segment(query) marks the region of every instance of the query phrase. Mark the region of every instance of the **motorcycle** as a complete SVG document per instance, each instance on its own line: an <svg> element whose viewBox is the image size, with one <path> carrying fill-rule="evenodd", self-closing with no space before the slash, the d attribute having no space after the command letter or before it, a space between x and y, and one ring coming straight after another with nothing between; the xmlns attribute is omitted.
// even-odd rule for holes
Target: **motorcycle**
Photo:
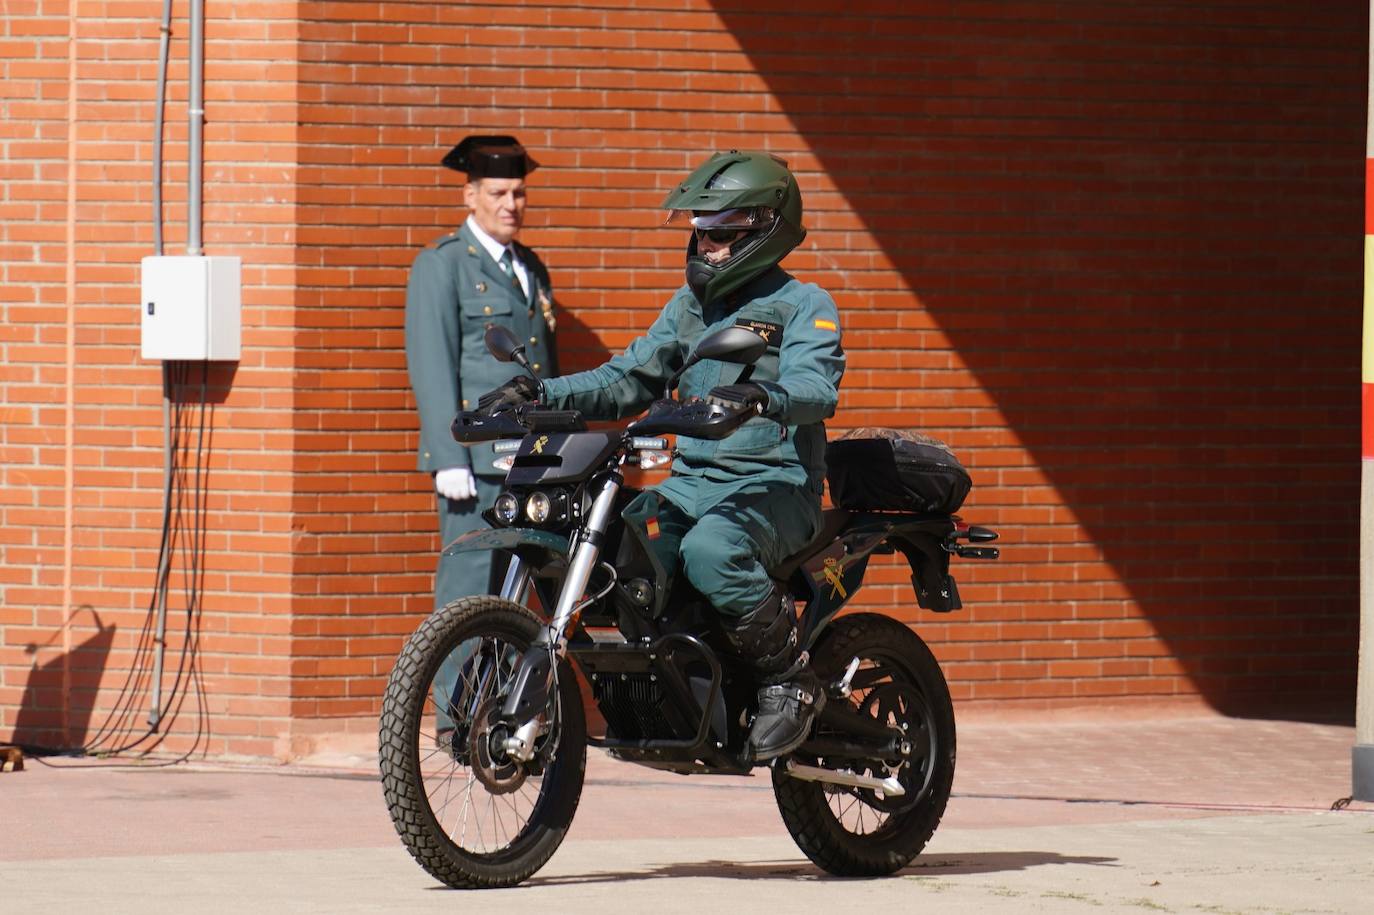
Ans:
<svg viewBox="0 0 1374 915"><path fill-rule="evenodd" d="M561 843L579 805L589 745L630 763L691 775L744 775L766 765L783 822L800 849L821 869L841 877L891 874L915 859L934 833L950 796L956 753L955 717L946 680L928 646L908 626L874 612L837 615L860 588L871 556L901 552L910 564L917 604L938 613L961 607L949 558L996 559L996 533L946 513L830 509L810 545L768 572L801 606L799 637L829 697L804 743L787 757L756 763L743 755L758 689L749 665L731 656L711 605L674 568L655 521L656 493L625 484L625 465L656 466L669 461L669 434L721 440L758 412L671 397L677 380L690 365L707 358L750 367L765 351L766 341L745 327L730 327L703 339L646 414L622 429L592 430L578 412L545 409L536 402L492 415L464 411L453 422L453 436L464 443L491 442L509 467L503 491L483 516L492 526L454 540L445 553L495 551L509 558L499 593L462 598L432 613L408 639L388 680L379 727L380 767L387 806L405 848L428 873L452 888L491 888L517 885L543 867ZM493 325L485 341L497 359L519 363L538 381L513 334ZM578 672L606 724L604 736L589 736ZM532 591L548 617L528 607Z"/></svg>

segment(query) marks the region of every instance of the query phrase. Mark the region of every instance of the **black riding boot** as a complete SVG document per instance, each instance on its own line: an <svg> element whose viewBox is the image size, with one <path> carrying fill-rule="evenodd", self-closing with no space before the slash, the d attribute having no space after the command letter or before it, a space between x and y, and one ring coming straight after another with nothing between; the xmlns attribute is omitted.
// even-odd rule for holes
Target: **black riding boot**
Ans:
<svg viewBox="0 0 1374 915"><path fill-rule="evenodd" d="M807 739L814 716L823 708L826 697L819 679L807 666L807 654L798 650L798 633L792 599L774 589L754 608L738 620L727 620L726 635L734 650L754 667L762 684L758 696L758 708L746 746L746 753L754 760L767 760L792 752Z"/></svg>

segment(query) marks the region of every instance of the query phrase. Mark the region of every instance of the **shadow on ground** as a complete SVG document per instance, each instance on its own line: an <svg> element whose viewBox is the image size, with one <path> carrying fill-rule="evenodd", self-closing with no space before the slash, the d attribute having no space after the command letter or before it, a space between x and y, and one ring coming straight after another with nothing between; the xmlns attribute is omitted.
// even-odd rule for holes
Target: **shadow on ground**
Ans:
<svg viewBox="0 0 1374 915"><path fill-rule="evenodd" d="M573 885L673 878L704 878L746 880L811 880L824 881L845 879L828 874L807 861L742 862L714 860L659 865L645 870L596 872L583 875L566 875L530 878L526 885L533 886ZM965 855L942 855L926 859L922 858L896 875L872 879L890 879L894 876L919 877L953 876L1020 871L1042 866L1073 865L1114 866L1117 859L1105 857L1067 856L1052 852L1029 851L1021 852L972 853Z"/></svg>

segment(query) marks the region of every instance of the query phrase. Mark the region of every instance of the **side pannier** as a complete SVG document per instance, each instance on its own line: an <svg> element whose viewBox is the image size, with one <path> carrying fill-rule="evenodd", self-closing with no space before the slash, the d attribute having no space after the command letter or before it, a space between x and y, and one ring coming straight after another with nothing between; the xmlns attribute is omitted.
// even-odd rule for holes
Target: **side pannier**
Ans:
<svg viewBox="0 0 1374 915"><path fill-rule="evenodd" d="M826 446L827 480L835 507L857 511L900 511L924 513L951 514L960 507L971 488L971 478L951 449L939 440L916 432L879 428L854 429Z"/></svg>

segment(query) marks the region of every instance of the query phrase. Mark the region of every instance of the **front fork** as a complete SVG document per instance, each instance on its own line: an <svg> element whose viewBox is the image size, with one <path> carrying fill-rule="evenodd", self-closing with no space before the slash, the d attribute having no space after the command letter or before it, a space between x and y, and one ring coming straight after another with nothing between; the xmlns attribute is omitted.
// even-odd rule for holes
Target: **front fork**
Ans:
<svg viewBox="0 0 1374 915"><path fill-rule="evenodd" d="M502 710L502 717L509 722L521 722L505 742L505 751L514 759L525 762L533 758L540 729L540 717L548 705L557 667L567 652L568 633L575 624L581 608L580 604L597 564L623 478L618 471L612 469L592 484L598 487L559 593L551 620L524 655ZM501 597L521 603L531 583L529 566L517 556L513 556L503 584Z"/></svg>

